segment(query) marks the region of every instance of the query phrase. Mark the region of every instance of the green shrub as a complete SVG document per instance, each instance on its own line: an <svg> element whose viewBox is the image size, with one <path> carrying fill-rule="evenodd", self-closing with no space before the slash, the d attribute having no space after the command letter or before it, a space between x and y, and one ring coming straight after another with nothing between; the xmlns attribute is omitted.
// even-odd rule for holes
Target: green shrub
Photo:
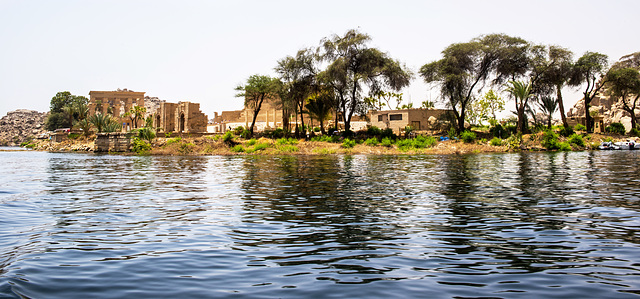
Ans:
<svg viewBox="0 0 640 299"><path fill-rule="evenodd" d="M573 129L575 130L573 131L585 131L587 130L586 126L582 125L583 124L579 124L575 125Z"/></svg>
<svg viewBox="0 0 640 299"><path fill-rule="evenodd" d="M494 137L492 140L491 138L490 145L495 146L502 146L502 139L498 138L499 137Z"/></svg>
<svg viewBox="0 0 640 299"><path fill-rule="evenodd" d="M437 142L436 138L429 136L426 137L421 135L419 135L414 139L413 140L413 147L416 148L426 148L436 146Z"/></svg>
<svg viewBox="0 0 640 299"><path fill-rule="evenodd" d="M314 133L315 131L316 133L321 131L320 127L314 127L313 129Z"/></svg>
<svg viewBox="0 0 640 299"><path fill-rule="evenodd" d="M472 143L476 138L477 137L475 133L470 131L464 131L461 135L461 139L466 143Z"/></svg>
<svg viewBox="0 0 640 299"><path fill-rule="evenodd" d="M619 122L615 123L613 123L606 127L605 130L607 132L615 134L623 135L626 133L626 129L625 129L623 124Z"/></svg>
<svg viewBox="0 0 640 299"><path fill-rule="evenodd" d="M277 147L278 150L282 152L297 152L299 150L297 146L293 145L281 145Z"/></svg>
<svg viewBox="0 0 640 299"><path fill-rule="evenodd" d="M227 131L223 136L222 138L223 142L228 143L232 142L233 140L233 135L231 131Z"/></svg>
<svg viewBox="0 0 640 299"><path fill-rule="evenodd" d="M341 147L346 148L353 148L356 144L355 140L352 140L348 138L345 138L342 143Z"/></svg>
<svg viewBox="0 0 640 299"><path fill-rule="evenodd" d="M82 134L75 133L71 133L67 135L68 140L69 139L73 139L71 140L79 138L81 135Z"/></svg>
<svg viewBox="0 0 640 299"><path fill-rule="evenodd" d="M547 149L551 150L559 148L558 135L552 131L545 131L545 132L542 137L541 145Z"/></svg>
<svg viewBox="0 0 640 299"><path fill-rule="evenodd" d="M244 132L245 128L243 126L239 126L233 129L233 134L236 135L240 135Z"/></svg>
<svg viewBox="0 0 640 299"><path fill-rule="evenodd" d="M182 154L187 154L192 153L195 146L193 143L181 143L178 149L178 152Z"/></svg>
<svg viewBox="0 0 640 299"><path fill-rule="evenodd" d="M558 144L559 150L564 151L571 151L572 149L569 143L565 142L559 142Z"/></svg>
<svg viewBox="0 0 640 299"><path fill-rule="evenodd" d="M450 139L454 139L458 137L458 135L456 129L453 127L451 127L448 131L448 136Z"/></svg>
<svg viewBox="0 0 640 299"><path fill-rule="evenodd" d="M518 134L513 134L506 139L506 143L507 147L511 150L519 150L522 143L522 134L520 133L516 133Z"/></svg>
<svg viewBox="0 0 640 299"><path fill-rule="evenodd" d="M567 137L573 135L575 133L573 129L569 127L567 128L566 128L563 126L562 126L559 131L559 134L564 137Z"/></svg>
<svg viewBox="0 0 640 299"><path fill-rule="evenodd" d="M281 138L276 140L276 145L294 145L298 144L298 140L293 138Z"/></svg>
<svg viewBox="0 0 640 299"><path fill-rule="evenodd" d="M640 137L640 131L638 129L634 128L632 128L629 133L630 136L639 137Z"/></svg>
<svg viewBox="0 0 640 299"><path fill-rule="evenodd" d="M366 140L365 140L364 144L368 146L375 146L379 145L380 142L378 141L377 137L372 137Z"/></svg>
<svg viewBox="0 0 640 299"><path fill-rule="evenodd" d="M585 145L585 143L581 135L575 134L574 134L569 137L568 142L570 144L572 144L580 147L584 147Z"/></svg>
<svg viewBox="0 0 640 299"><path fill-rule="evenodd" d="M179 143L183 140L182 139L181 137L174 137L176 138L172 138L168 140L167 140L166 144L169 145L175 143Z"/></svg>
<svg viewBox="0 0 640 299"><path fill-rule="evenodd" d="M258 143L252 148L256 151L258 151L266 149L270 146L269 145L268 143Z"/></svg>
<svg viewBox="0 0 640 299"><path fill-rule="evenodd" d="M252 146L256 144L257 142L255 138L250 139L246 144L249 146Z"/></svg>
<svg viewBox="0 0 640 299"><path fill-rule="evenodd" d="M250 131L246 129L245 129L241 132L240 136L245 139L249 139L251 136L252 135Z"/></svg>
<svg viewBox="0 0 640 299"><path fill-rule="evenodd" d="M146 140L142 139L138 137L134 137L132 140L131 147L132 145L132 151L139 155L146 154L151 150L151 146L149 142Z"/></svg>
<svg viewBox="0 0 640 299"><path fill-rule="evenodd" d="M381 136L382 134L382 130L379 128L375 126L371 126L367 128L367 135L370 136Z"/></svg>
<svg viewBox="0 0 640 299"><path fill-rule="evenodd" d="M151 141L156 138L156 134L151 128L145 127L143 128L139 128L137 134L138 138L149 141Z"/></svg>
<svg viewBox="0 0 640 299"><path fill-rule="evenodd" d="M231 151L234 152L244 152L245 150L243 146L238 144L231 148Z"/></svg>
<svg viewBox="0 0 640 299"><path fill-rule="evenodd" d="M386 129L382 130L382 133L380 135L381 138L385 138L396 139L397 137L397 136L390 127Z"/></svg>
<svg viewBox="0 0 640 299"><path fill-rule="evenodd" d="M386 137L381 140L381 145L387 147L391 147L393 143L392 142L390 138Z"/></svg>
<svg viewBox="0 0 640 299"><path fill-rule="evenodd" d="M490 134L495 137L502 139L508 138L510 135L509 131L504 128L503 127L502 125L498 124L496 124L496 125L490 128L489 131Z"/></svg>
<svg viewBox="0 0 640 299"><path fill-rule="evenodd" d="M164 134L165 138L170 138L172 133L170 132L165 132Z"/></svg>
<svg viewBox="0 0 640 299"><path fill-rule="evenodd" d="M411 139L397 139L395 145L396 143L396 145L400 151L405 151L409 150L413 148L413 140Z"/></svg>

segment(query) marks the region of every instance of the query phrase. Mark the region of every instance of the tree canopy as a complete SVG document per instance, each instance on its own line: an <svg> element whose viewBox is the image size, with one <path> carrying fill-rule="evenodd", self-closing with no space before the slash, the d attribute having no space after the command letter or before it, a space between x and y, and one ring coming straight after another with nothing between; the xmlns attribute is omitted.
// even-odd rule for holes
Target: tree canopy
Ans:
<svg viewBox="0 0 640 299"><path fill-rule="evenodd" d="M235 96L244 98L244 106L252 110L253 112L253 117L251 125L249 129L251 135L253 134L256 120L259 112L265 99L276 96L281 83L277 78L273 78L265 75L251 75L246 84L237 86L236 89L239 93Z"/></svg>
<svg viewBox="0 0 640 299"><path fill-rule="evenodd" d="M52 131L59 128L72 128L74 120L79 120L86 117L88 100L86 97L73 95L68 91L62 91L64 92L59 92L50 100L50 112L45 125L48 130Z"/></svg>

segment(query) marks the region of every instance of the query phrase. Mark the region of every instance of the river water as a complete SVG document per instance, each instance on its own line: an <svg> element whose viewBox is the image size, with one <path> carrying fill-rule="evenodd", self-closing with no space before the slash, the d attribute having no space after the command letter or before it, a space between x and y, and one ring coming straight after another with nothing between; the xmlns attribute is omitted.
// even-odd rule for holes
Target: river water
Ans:
<svg viewBox="0 0 640 299"><path fill-rule="evenodd" d="M470 155L364 156L259 156L151 157L33 152L0 151L0 298L318 298L577 298L640 298L640 176L638 170L640 151L483 154Z"/></svg>

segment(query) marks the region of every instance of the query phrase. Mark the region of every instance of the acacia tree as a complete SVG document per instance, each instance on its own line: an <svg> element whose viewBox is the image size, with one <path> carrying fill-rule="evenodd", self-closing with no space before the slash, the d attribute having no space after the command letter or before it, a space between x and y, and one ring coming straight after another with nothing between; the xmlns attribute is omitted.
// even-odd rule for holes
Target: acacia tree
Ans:
<svg viewBox="0 0 640 299"><path fill-rule="evenodd" d="M450 45L442 52L443 59L429 63L421 67L420 74L427 83L435 83L439 85L441 94L446 103L452 110L457 122L457 131L462 133L467 111L471 106L472 102L477 98L477 93L491 76L494 75L494 83L504 82L505 78L516 76L521 73L525 63L521 54L528 45L526 41L516 37L512 37L502 34L492 34L479 37L465 43L458 43Z"/></svg>
<svg viewBox="0 0 640 299"><path fill-rule="evenodd" d="M562 92L562 88L568 84L574 70L573 61L573 54L570 50L557 46L549 46L548 53L548 60L551 62L548 68L542 73L541 82L542 85L547 85L555 89L557 106L559 110L562 122L565 128L570 128L567 121L563 101ZM546 96L547 99L552 97Z"/></svg>
<svg viewBox="0 0 640 299"><path fill-rule="evenodd" d="M630 114L632 128L637 128L637 118L635 114L635 109L637 108L638 100L640 97L640 73L635 68L628 67L611 70L607 75L607 80L611 87L612 95L620 99L623 109Z"/></svg>
<svg viewBox="0 0 640 299"><path fill-rule="evenodd" d="M277 95L279 83L279 79L263 75L251 75L246 84L237 86L235 90L239 92L236 97L244 97L244 107L252 110L253 114L252 122L249 130L251 135L253 135L255 124L257 117L265 98L275 97Z"/></svg>
<svg viewBox="0 0 640 299"><path fill-rule="evenodd" d="M406 67L386 54L375 48L371 48L366 44L372 39L367 35L352 29L343 36L334 35L322 40L322 59L330 63L323 75L325 81L334 88L338 99L338 109L344 117L345 130L349 132L352 116L357 111L366 111L362 95L367 89L372 95L379 91L386 89L398 91L409 85L412 74Z"/></svg>
<svg viewBox="0 0 640 299"><path fill-rule="evenodd" d="M577 60L575 64L573 73L571 78L569 84L573 86L580 86L586 83L586 86L583 92L586 124L587 132L593 132L593 121L589 110L591 102L596 95L605 85L607 81L607 77L605 73L608 63L607 61L608 57L607 55L595 52L587 52Z"/></svg>

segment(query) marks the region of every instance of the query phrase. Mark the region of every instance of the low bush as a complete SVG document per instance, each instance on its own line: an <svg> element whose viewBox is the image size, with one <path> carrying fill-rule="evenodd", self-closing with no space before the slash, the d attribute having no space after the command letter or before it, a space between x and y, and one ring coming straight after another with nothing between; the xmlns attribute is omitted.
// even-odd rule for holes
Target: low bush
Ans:
<svg viewBox="0 0 640 299"><path fill-rule="evenodd" d="M558 149L559 147L558 135L552 131L548 130L550 131L545 131L545 132L542 137L541 145L547 149L551 150Z"/></svg>
<svg viewBox="0 0 640 299"><path fill-rule="evenodd" d="M381 145L387 147L391 147L393 143L391 139L387 137L384 137L381 141Z"/></svg>
<svg viewBox="0 0 640 299"><path fill-rule="evenodd" d="M67 135L68 140L69 139L73 139L71 140L79 138L81 135L82 134L75 133L71 133Z"/></svg>
<svg viewBox="0 0 640 299"><path fill-rule="evenodd" d="M368 146L376 146L380 144L380 143L377 138L378 137L372 137L366 140L365 140L364 144Z"/></svg>
<svg viewBox="0 0 640 299"><path fill-rule="evenodd" d="M604 131L615 134L623 135L626 133L626 129L625 129L623 124L619 122L615 123L612 123L604 129L606 130Z"/></svg>
<svg viewBox="0 0 640 299"><path fill-rule="evenodd" d="M238 144L231 148L231 151L234 152L244 152L245 150L245 149L242 145Z"/></svg>
<svg viewBox="0 0 640 299"><path fill-rule="evenodd" d="M138 129L138 130L137 134L138 138L149 141L151 141L156 138L156 134L154 130L150 128L146 127Z"/></svg>
<svg viewBox="0 0 640 299"><path fill-rule="evenodd" d="M245 129L243 126L239 126L233 129L233 134L236 135L241 135Z"/></svg>
<svg viewBox="0 0 640 299"><path fill-rule="evenodd" d="M573 129L570 127L566 127L562 126L559 131L559 134L564 137L567 137L573 135L575 133Z"/></svg>
<svg viewBox="0 0 640 299"><path fill-rule="evenodd" d="M345 139L344 139L342 144L341 147L346 148L352 148L356 145L356 141L348 138L347 138Z"/></svg>
<svg viewBox="0 0 640 299"><path fill-rule="evenodd" d="M132 151L139 155L147 154L151 151L151 147L150 143L146 140L142 139L138 137L134 137L132 140L131 144L132 148Z"/></svg>
<svg viewBox="0 0 640 299"><path fill-rule="evenodd" d="M581 147L585 147L585 143L581 135L576 134L572 134L568 139L568 143L571 144Z"/></svg>
<svg viewBox="0 0 640 299"><path fill-rule="evenodd" d="M181 137L177 137L169 139L166 142L167 146L168 145L175 143L179 143L183 140L182 139Z"/></svg>
<svg viewBox="0 0 640 299"><path fill-rule="evenodd" d="M502 139L498 138L499 137L494 137L492 140L491 138L490 145L495 146L502 146Z"/></svg>
<svg viewBox="0 0 640 299"><path fill-rule="evenodd" d="M293 145L279 145L281 146L277 146L277 150L278 150L282 152L296 152L299 150L297 146Z"/></svg>
<svg viewBox="0 0 640 299"><path fill-rule="evenodd" d="M223 142L228 143L229 143L233 142L233 137L234 137L231 131L227 131L223 136L222 138Z"/></svg>
<svg viewBox="0 0 640 299"><path fill-rule="evenodd" d="M470 131L464 131L461 135L461 139L466 143L472 143L476 138L477 137L475 133Z"/></svg>
<svg viewBox="0 0 640 299"><path fill-rule="evenodd" d="M379 128L375 126L371 126L367 128L367 135L370 136L381 136L382 134L382 130Z"/></svg>
<svg viewBox="0 0 640 299"><path fill-rule="evenodd" d="M638 129L634 128L632 128L629 133L630 136L639 137L640 137L640 131Z"/></svg>
<svg viewBox="0 0 640 299"><path fill-rule="evenodd" d="M587 130L586 126L582 125L583 124L579 124L575 125L573 129L575 130L573 131L585 131Z"/></svg>
<svg viewBox="0 0 640 299"><path fill-rule="evenodd" d="M559 142L558 144L559 150L564 151L570 151L572 150L571 145L567 142Z"/></svg>
<svg viewBox="0 0 640 299"><path fill-rule="evenodd" d="M258 141L254 138L250 139L246 144L246 145L251 146L255 145L257 142Z"/></svg>
<svg viewBox="0 0 640 299"><path fill-rule="evenodd" d="M294 145L298 144L298 140L293 138L281 138L276 140L276 145Z"/></svg>

